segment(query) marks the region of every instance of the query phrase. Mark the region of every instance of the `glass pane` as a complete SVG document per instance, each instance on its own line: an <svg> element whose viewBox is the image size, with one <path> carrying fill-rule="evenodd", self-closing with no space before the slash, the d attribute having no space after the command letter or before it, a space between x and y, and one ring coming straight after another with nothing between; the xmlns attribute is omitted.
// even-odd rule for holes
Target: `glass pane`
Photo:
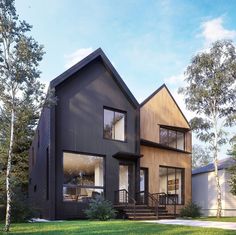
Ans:
<svg viewBox="0 0 236 235"><path fill-rule="evenodd" d="M103 188L103 158L94 156L78 154L70 153L63 153L63 167L64 179L63 186L64 184L63 192L65 200L78 200L78 196L88 197L92 197L92 191L100 193L102 189L93 189L89 191L81 186L89 187L93 188L94 186Z"/></svg>
<svg viewBox="0 0 236 235"><path fill-rule="evenodd" d="M114 123L115 134L114 139L124 141L125 139L125 114L123 113L115 112Z"/></svg>
<svg viewBox="0 0 236 235"><path fill-rule="evenodd" d="M123 190L124 188L128 193L129 187L129 176L128 165L120 165L119 168L119 190ZM119 195L119 201L120 203L124 203L127 202L128 199L126 194L125 193L121 191Z"/></svg>
<svg viewBox="0 0 236 235"><path fill-rule="evenodd" d="M175 194L175 169L173 168L168 168L168 187L167 191L168 189L168 194Z"/></svg>
<svg viewBox="0 0 236 235"><path fill-rule="evenodd" d="M103 189L91 188L76 187L68 186L63 186L63 200L66 201L71 201L84 202L88 202L92 199L94 198L98 195L103 195Z"/></svg>
<svg viewBox="0 0 236 235"><path fill-rule="evenodd" d="M128 185L129 187L128 182L128 165L120 165L119 168L119 188L120 190L125 189L128 191Z"/></svg>
<svg viewBox="0 0 236 235"><path fill-rule="evenodd" d="M169 131L169 147L176 148L176 131L170 130Z"/></svg>
<svg viewBox="0 0 236 235"><path fill-rule="evenodd" d="M104 110L104 138L113 139L114 139L115 133L113 124L114 116L114 111L109 110L105 109Z"/></svg>
<svg viewBox="0 0 236 235"><path fill-rule="evenodd" d="M145 175L144 170L141 169L140 172L140 191L144 191L145 189Z"/></svg>
<svg viewBox="0 0 236 235"><path fill-rule="evenodd" d="M178 204L182 204L183 202L183 182L182 182L184 177L183 176L183 171L184 173L183 169L176 169L176 191L177 199L176 199Z"/></svg>
<svg viewBox="0 0 236 235"><path fill-rule="evenodd" d="M164 167L160 167L159 170L159 193L167 193L167 168ZM159 201L161 205L165 205L166 203L166 199L165 195L161 195L160 194Z"/></svg>
<svg viewBox="0 0 236 235"><path fill-rule="evenodd" d="M164 145L168 145L168 130L163 128L160 128L160 143Z"/></svg>
<svg viewBox="0 0 236 235"><path fill-rule="evenodd" d="M184 150L184 133L180 132L177 132L177 149Z"/></svg>

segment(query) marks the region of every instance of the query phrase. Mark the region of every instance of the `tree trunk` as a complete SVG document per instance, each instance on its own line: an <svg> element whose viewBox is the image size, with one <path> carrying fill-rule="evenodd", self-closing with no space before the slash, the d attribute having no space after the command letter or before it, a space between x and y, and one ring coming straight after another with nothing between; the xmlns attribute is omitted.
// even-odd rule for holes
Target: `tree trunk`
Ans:
<svg viewBox="0 0 236 235"><path fill-rule="evenodd" d="M6 193L7 199L6 212L5 227L5 231L8 232L10 227L11 221L11 209L12 195L10 179L11 168L13 152L14 131L14 125L15 115L14 108L13 106L11 113L11 129L10 136L9 151L7 164L6 179Z"/></svg>
<svg viewBox="0 0 236 235"><path fill-rule="evenodd" d="M214 164L215 172L214 170L216 186L217 194L217 215L216 213L217 218L220 218L221 216L222 207L221 196L221 188L219 179L218 170L218 131L216 118L214 118L214 127L215 131L214 132L215 136L214 143Z"/></svg>
<svg viewBox="0 0 236 235"><path fill-rule="evenodd" d="M217 158L214 159L215 173L214 171L215 175L216 184L217 192L217 215L216 213L217 218L220 218L221 216L222 207L221 198L221 188L219 180L218 169L218 162Z"/></svg>

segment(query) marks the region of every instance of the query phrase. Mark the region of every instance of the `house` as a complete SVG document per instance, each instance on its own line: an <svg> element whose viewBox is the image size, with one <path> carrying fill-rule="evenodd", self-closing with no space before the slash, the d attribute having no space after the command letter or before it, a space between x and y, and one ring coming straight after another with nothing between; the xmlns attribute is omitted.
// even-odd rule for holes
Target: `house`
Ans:
<svg viewBox="0 0 236 235"><path fill-rule="evenodd" d="M128 217L136 216L146 210L149 216L167 212L177 213L179 208L191 199L191 131L187 121L165 85L161 87L140 105L130 91L101 49L97 50L50 82L50 88L55 89L55 94L58 100L57 105L43 109L32 145L30 149L29 166L29 198L33 206L39 210L42 218L56 219L84 218L84 211L91 199L98 195L102 195L116 205L118 209ZM135 210L128 213L130 203ZM154 208L158 208L157 212Z"/></svg>
<svg viewBox="0 0 236 235"><path fill-rule="evenodd" d="M192 170L192 200L196 203L201 207L202 213L205 216L216 216L217 208L217 194L215 178L214 173L214 164L212 163L202 167ZM228 172L227 173L227 168L233 164L236 164L232 158L226 158L218 161L218 171L220 182L222 197L222 216L236 216L236 196L233 196L230 192L230 188L228 183L230 176Z"/></svg>

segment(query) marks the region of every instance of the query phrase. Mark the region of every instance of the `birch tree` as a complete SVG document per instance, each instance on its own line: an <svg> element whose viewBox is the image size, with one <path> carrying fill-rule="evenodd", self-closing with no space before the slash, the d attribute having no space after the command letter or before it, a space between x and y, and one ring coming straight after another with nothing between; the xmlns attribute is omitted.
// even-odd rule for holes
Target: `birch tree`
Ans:
<svg viewBox="0 0 236 235"><path fill-rule="evenodd" d="M186 77L187 87L179 89L179 92L184 94L186 107L190 110L196 112L197 116L190 121L191 126L196 133L198 138L208 144L209 148L213 155L215 171L215 179L217 191L217 217L221 217L222 204L221 201L221 190L218 172L218 157L221 146L225 144L227 140L227 136L225 127L233 124L235 118L236 108L236 55L235 48L232 42L233 41L225 40L214 42L209 51L197 54L192 60L185 73Z"/></svg>
<svg viewBox="0 0 236 235"><path fill-rule="evenodd" d="M9 128L10 137L9 135L8 152L6 175L6 200L7 198L6 213L5 230L9 231L11 220L12 191L11 186L11 173L12 167L13 149L15 138L15 125L17 118L17 111L20 106L24 105L28 102L36 104L42 102L43 92L44 87L38 79L40 74L38 67L39 63L42 59L43 53L43 47L36 42L32 37L28 35L32 27L24 21L20 20L16 12L14 0L0 0L0 102L5 105L1 105L9 108L10 113Z"/></svg>

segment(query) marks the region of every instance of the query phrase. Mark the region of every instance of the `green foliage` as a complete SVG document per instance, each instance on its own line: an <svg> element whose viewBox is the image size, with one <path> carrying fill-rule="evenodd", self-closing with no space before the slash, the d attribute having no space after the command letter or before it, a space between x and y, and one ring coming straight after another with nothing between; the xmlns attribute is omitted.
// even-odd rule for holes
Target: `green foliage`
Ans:
<svg viewBox="0 0 236 235"><path fill-rule="evenodd" d="M193 169L204 166L212 162L213 161L213 157L211 152L210 152L208 148L203 148L202 146L198 145L193 145L192 152L192 167Z"/></svg>
<svg viewBox="0 0 236 235"><path fill-rule="evenodd" d="M228 40L224 40L220 41L216 41L209 50L198 54L193 58L185 73L186 77L187 86L178 90L185 95L185 102L187 109L196 113L196 116L190 122L191 127L199 139L207 144L213 156L214 160L217 195L217 217L221 217L221 212L222 208L221 201L221 188L217 169L218 153L221 146L227 143L227 135L225 127L234 125L236 121L236 52L233 42Z"/></svg>
<svg viewBox="0 0 236 235"><path fill-rule="evenodd" d="M6 204L10 205L6 223L6 230L8 230L10 225L11 207L13 219L21 220L27 218L27 214L30 214L26 200L27 196L28 172L28 150L31 143L35 127L38 120L40 110L44 102L44 86L39 80L40 72L38 69L39 63L42 59L44 53L43 47L29 35L32 27L24 21L20 20L16 12L14 0L0 0L0 173L0 204L6 206ZM9 183L9 190L5 190L6 184L6 179ZM6 200L6 193L8 196Z"/></svg>
<svg viewBox="0 0 236 235"><path fill-rule="evenodd" d="M196 204L192 202L188 202L187 205L180 210L180 217L189 217L193 218L200 217L201 215L201 207L200 207Z"/></svg>
<svg viewBox="0 0 236 235"><path fill-rule="evenodd" d="M187 68L185 75L187 84L186 88L180 88L179 92L184 94L186 107L190 110L195 112L199 115L205 115L203 116L197 116L191 120L191 126L196 133L199 139L210 144L212 149L214 149L213 144L215 138L217 138L217 143L219 146L226 143L226 134L220 126L226 126L235 124L236 118L236 108L235 104L236 100L236 53L235 48L232 42L227 40L217 41L212 45L209 51L200 53L193 58L191 63ZM216 122L220 120L221 123L216 126ZM213 131L217 128L217 132Z"/></svg>
<svg viewBox="0 0 236 235"><path fill-rule="evenodd" d="M92 199L88 209L86 210L85 211L86 216L90 219L100 220L103 221L115 218L116 214L116 212L113 208L113 207L112 203L106 200L101 196L98 196L94 199Z"/></svg>

